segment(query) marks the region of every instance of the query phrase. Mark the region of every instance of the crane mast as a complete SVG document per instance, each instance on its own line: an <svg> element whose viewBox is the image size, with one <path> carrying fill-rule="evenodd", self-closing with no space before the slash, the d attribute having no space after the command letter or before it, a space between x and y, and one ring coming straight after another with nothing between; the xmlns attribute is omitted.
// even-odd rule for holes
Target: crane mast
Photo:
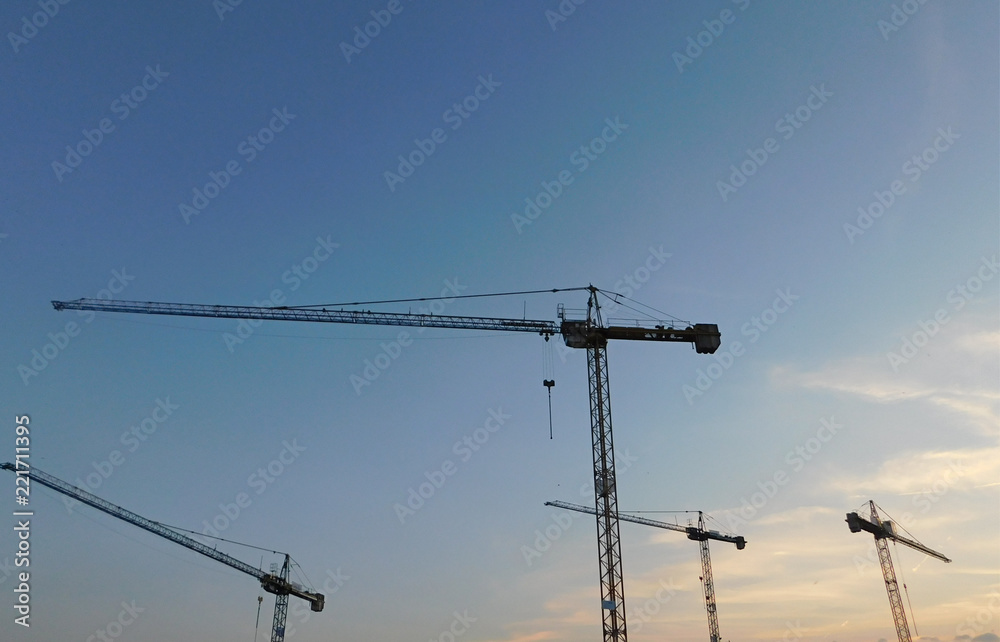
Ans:
<svg viewBox="0 0 1000 642"><path fill-rule="evenodd" d="M708 542L708 537L699 540L700 555L702 567L702 580L709 626L710 642L721 642L714 586ZM703 514L699 510L698 530L705 533Z"/></svg>
<svg viewBox="0 0 1000 642"><path fill-rule="evenodd" d="M710 642L721 642L719 628L708 544L709 540L721 541L735 544L738 550L743 550L747 542L743 536L728 535L705 529L704 514L699 510L698 527L688 526L687 527L649 519L626 513L618 513L618 520L625 521L686 533L689 539L699 542L700 546L702 569L702 579L706 600L706 609L708 613L710 634ZM584 506L560 501L544 502L547 505L588 514L596 514L595 510Z"/></svg>
<svg viewBox="0 0 1000 642"><path fill-rule="evenodd" d="M274 613L272 629L272 642L283 642L287 617L288 601L289 600L288 593L280 592L276 593ZM287 582L289 575L289 570L290 557L286 554L281 567L279 574L280 579Z"/></svg>
<svg viewBox="0 0 1000 642"><path fill-rule="evenodd" d="M609 387L607 375L606 339L597 338L587 346L594 469L595 479L596 520L599 546L599 563L602 591L602 608L604 640L627 640L617 501L614 449L612 432Z"/></svg>
<svg viewBox="0 0 1000 642"><path fill-rule="evenodd" d="M692 343L699 354L713 354L721 344L721 336L716 324L695 324L686 328L623 326L603 326L597 296L600 290L590 285L587 315L583 320L569 320L560 307L561 324L540 320L343 310L328 310L322 307L274 307L232 306L83 299L51 302L56 310L79 310L185 316L425 327L500 331L531 332L547 338L559 332L569 348L587 349L594 476L604 637L605 642L627 642L627 635L618 522L617 501L606 350L608 339Z"/></svg>
<svg viewBox="0 0 1000 642"><path fill-rule="evenodd" d="M281 574L267 573L204 544L158 522L148 519L50 475L33 466L29 475L31 479L60 493L112 516L211 558L257 579L265 591L276 595L275 614L271 642L283 642L288 600L290 594L306 600L314 612L322 611L325 604L325 595L304 590L289 582L288 575L290 556L285 554ZM16 472L16 466L11 463L2 463L0 469ZM279 614L279 604L283 605Z"/></svg>
<svg viewBox="0 0 1000 642"><path fill-rule="evenodd" d="M874 501L869 501L871 518L863 517L856 512L848 513L846 520L852 533L865 531L873 534L883 576L899 642L912 642L909 627L902 599L891 558L888 543L891 539L947 563L952 562L948 558L916 541L897 534L894 522L882 520L877 511Z"/></svg>

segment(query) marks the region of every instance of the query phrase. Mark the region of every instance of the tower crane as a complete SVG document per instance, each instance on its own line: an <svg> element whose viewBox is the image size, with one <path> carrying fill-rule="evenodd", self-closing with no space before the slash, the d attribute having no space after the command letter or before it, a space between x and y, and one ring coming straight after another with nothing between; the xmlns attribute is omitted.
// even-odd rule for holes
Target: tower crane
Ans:
<svg viewBox="0 0 1000 642"><path fill-rule="evenodd" d="M911 642L909 627L890 555L888 540L900 543L947 563L952 562L946 556L898 533L895 522L882 519L878 513L874 501L869 501L870 518L862 516L855 512L847 513L846 518L850 531L855 533L865 531L873 534L893 616L899 642Z"/></svg>
<svg viewBox="0 0 1000 642"><path fill-rule="evenodd" d="M195 551L251 576L257 579L264 590L276 596L271 642L284 642L289 594L308 601L312 611L318 612L323 610L325 603L325 595L308 591L289 580L290 556L284 553L284 560L279 573L267 573L191 538L169 527L136 514L44 472L36 467L31 467L29 475L30 479L80 502ZM0 464L0 469L16 472L16 467L10 463Z"/></svg>
<svg viewBox="0 0 1000 642"><path fill-rule="evenodd" d="M524 332L539 334L547 339L559 333L568 347L587 350L594 477L604 642L627 642L627 635L619 537L617 501L606 350L608 340L626 340L692 343L698 353L713 354L722 343L717 324L696 324L681 328L665 325L650 327L604 325L598 302L599 289L591 285L585 288L589 293L586 317L582 319L569 319L565 309L559 305L560 323L544 320L380 312L364 310L328 310L321 306L287 307L236 306L83 299L71 301L51 301L55 309L239 319L274 320Z"/></svg>
<svg viewBox="0 0 1000 642"><path fill-rule="evenodd" d="M729 535L705 529L704 514L698 510L698 526L682 526L645 518L625 513L619 513L619 520L626 521L686 533L688 538L699 542L700 546L702 569L702 579L709 624L710 642L721 642L708 540L722 541L735 544L738 550L743 550L747 544L744 536ZM547 505L583 513L594 514L594 509L580 505L559 501L544 502Z"/></svg>

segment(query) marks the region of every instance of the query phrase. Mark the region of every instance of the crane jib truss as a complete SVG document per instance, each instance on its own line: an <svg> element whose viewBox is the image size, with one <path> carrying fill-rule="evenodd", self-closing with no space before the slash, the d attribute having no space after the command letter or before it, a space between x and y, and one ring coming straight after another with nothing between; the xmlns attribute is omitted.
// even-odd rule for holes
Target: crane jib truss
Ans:
<svg viewBox="0 0 1000 642"><path fill-rule="evenodd" d="M870 518L861 516L856 512L848 513L846 518L850 531L855 533L865 531L873 534L899 642L912 642L902 598L891 559L888 543L891 540L917 550L946 563L952 561L942 554L912 539L900 535L893 521L883 520L877 511L875 501L869 501Z"/></svg>
<svg viewBox="0 0 1000 642"><path fill-rule="evenodd" d="M685 533L689 539L696 541L712 540L735 544L738 550L743 550L746 545L746 540L743 536L729 535L715 531L705 529L702 523L696 526L683 526L641 517L630 513L619 513L619 520ZM580 505L562 501L548 501L544 505L595 515L594 509Z"/></svg>
<svg viewBox="0 0 1000 642"><path fill-rule="evenodd" d="M627 642L627 632L622 581L614 461L606 351L608 339L693 343L698 354L713 354L721 344L721 336L716 324L695 324L682 329L658 324L653 327L625 326L603 326L597 296L600 290L590 285L586 320L569 320L560 309L561 324L543 320L379 312L363 310L328 310L322 307L274 307L232 306L82 299L71 301L51 301L55 309L204 317L273 320L527 332L539 334L547 338L559 332L569 348L587 349L588 361L592 438L603 618L605 642Z"/></svg>
<svg viewBox="0 0 1000 642"><path fill-rule="evenodd" d="M110 515L211 558L257 579L265 591L276 595L275 614L271 642L283 642L288 595L295 595L309 602L312 611L322 611L325 604L325 595L310 592L300 588L288 581L288 574L290 557L286 554L280 574L268 573L208 546L160 523L141 516L57 478L33 466L29 475L31 479L60 493ZM0 469L16 472L15 464L5 463L0 465Z"/></svg>
<svg viewBox="0 0 1000 642"><path fill-rule="evenodd" d="M702 567L702 578L709 624L710 642L721 642L719 627L708 540L722 541L735 544L738 550L743 550L747 544L744 536L729 535L705 529L704 513L699 511L698 525L687 527L649 519L625 513L619 513L618 520L686 533L687 538L699 542ZM547 505L588 514L596 514L596 510L583 506L561 501L544 502Z"/></svg>

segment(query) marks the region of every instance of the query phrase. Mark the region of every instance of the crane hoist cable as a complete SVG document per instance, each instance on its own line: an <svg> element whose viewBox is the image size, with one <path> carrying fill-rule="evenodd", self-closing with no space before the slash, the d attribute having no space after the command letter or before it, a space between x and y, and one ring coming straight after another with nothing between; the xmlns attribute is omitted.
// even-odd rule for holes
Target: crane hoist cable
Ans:
<svg viewBox="0 0 1000 642"><path fill-rule="evenodd" d="M949 558L919 542L893 520L885 519L879 514L877 506L873 500L869 500L868 504L870 516L864 515L859 511L846 514L846 521L851 532L856 533L864 531L873 535L894 622L899 642L912 642L905 611L900 593L888 542L892 542L894 546L899 543L947 563L952 562ZM907 603L909 601L908 590L904 582ZM906 532L912 537L901 536L900 531ZM883 510L886 518L890 516ZM912 618L912 605L910 608Z"/></svg>
<svg viewBox="0 0 1000 642"><path fill-rule="evenodd" d="M903 587L903 592L906 598L907 604L915 635L919 636L918 628L915 620L915 616L904 575L897 540L892 539L893 549L899 570L900 579ZM876 503L875 506L894 524L894 528L907 534L910 538L915 540L916 538L893 518L887 511ZM925 560L929 557L925 555Z"/></svg>
<svg viewBox="0 0 1000 642"><path fill-rule="evenodd" d="M299 306L277 306L277 309L285 309L289 310L300 309L308 309L328 307L406 303L439 300L446 300L511 296L517 296L529 294L541 294L588 290L588 287L576 287L572 288L555 288L551 289L496 293L485 293L477 294L411 298L387 300L314 304Z"/></svg>
<svg viewBox="0 0 1000 642"><path fill-rule="evenodd" d="M908 591L908 587L904 577L903 568L900 555L898 551L897 541L893 540L893 548L898 565L900 568L900 577L906 598L911 622L912 620L915 635L919 636L918 626L915 620L915 616L914 612Z"/></svg>
<svg viewBox="0 0 1000 642"><path fill-rule="evenodd" d="M196 540L157 521L148 519L46 473L37 467L30 467L31 480L102 512L194 551L253 577L259 581L262 589L275 595L275 614L271 642L283 642L288 600L290 594L309 602L312 611L322 611L325 603L325 595L306 590L288 581L290 555L284 554L284 563L279 574L265 572ZM18 467L8 462L0 464L0 468L18 474Z"/></svg>
<svg viewBox="0 0 1000 642"><path fill-rule="evenodd" d="M543 386L547 389L548 395L548 407L550 440L553 439L552 400L552 388L555 386L553 348L548 336L546 336L545 341L542 347L542 358Z"/></svg>
<svg viewBox="0 0 1000 642"><path fill-rule="evenodd" d="M653 320L663 320L668 319L672 322L684 324L690 324L690 322L648 305L618 292L609 292L598 289L598 292L614 303L627 308L645 316ZM653 311L662 316L655 316L622 303L618 299L624 298L638 305Z"/></svg>
<svg viewBox="0 0 1000 642"><path fill-rule="evenodd" d="M159 525L174 530L193 534L203 538L216 540L266 552L278 555L284 555L282 551L277 551L232 540L188 529L159 522L154 522ZM261 563L263 566L263 556Z"/></svg>
<svg viewBox="0 0 1000 642"><path fill-rule="evenodd" d="M686 527L646 518L639 517L633 512L618 512L620 520L686 533L689 539L699 543L702 575L698 577L702 583L709 628L710 642L721 642L710 554L708 544L709 540L721 541L735 544L738 550L743 550L746 545L745 537L705 529L705 514L701 511L647 511L649 512L698 513L697 526L691 525ZM544 504L560 508L595 515L595 510L587 507L560 501L551 501Z"/></svg>
<svg viewBox="0 0 1000 642"><path fill-rule="evenodd" d="M323 306L297 308L167 303L163 302L84 299L51 302L56 310L83 310L177 316L332 323L530 333L547 337L559 334L568 348L585 350L587 359L593 474L595 494L602 621L605 642L627 642L627 630L619 526L607 352L608 342L620 340L693 343L697 354L714 354L722 344L718 324L699 323L677 328L674 323L614 325L603 321L598 300L599 289L591 285L579 289L588 291L586 314L580 317L560 304L557 308L558 321L535 319L432 314L427 312L380 312L362 309L330 310ZM442 298L470 298L477 295L446 296Z"/></svg>
<svg viewBox="0 0 1000 642"><path fill-rule="evenodd" d="M256 642L259 629L259 621L263 596L259 595L258 598L258 607L256 619L255 628L254 642Z"/></svg>

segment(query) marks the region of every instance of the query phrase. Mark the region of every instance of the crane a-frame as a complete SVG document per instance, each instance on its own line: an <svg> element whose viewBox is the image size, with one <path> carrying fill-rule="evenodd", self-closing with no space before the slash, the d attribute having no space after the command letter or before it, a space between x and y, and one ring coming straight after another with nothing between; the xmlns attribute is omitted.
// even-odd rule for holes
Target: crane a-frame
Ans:
<svg viewBox="0 0 1000 642"><path fill-rule="evenodd" d="M141 516L48 474L36 467L31 467L29 475L31 479L75 500L216 560L257 579L264 590L276 596L271 642L284 642L284 637L289 595L293 595L309 602L312 611L322 611L325 604L325 595L307 591L288 580L290 561L290 556L284 553L284 561L279 574L267 573L191 538L167 526ZM17 473L17 469L13 463L3 463L0 468Z"/></svg>
<svg viewBox="0 0 1000 642"><path fill-rule="evenodd" d="M81 299L66 302L51 301L55 309L241 319L274 320L527 332L539 334L547 338L560 333L569 348L587 349L592 440L604 641L627 642L627 635L619 537L617 501L606 350L609 339L692 343L698 353L713 354L721 344L721 336L716 324L694 324L682 329L667 325L641 326L604 326L598 302L599 289L590 285L586 318L569 320L560 306L560 324L545 320L538 320L345 310L328 310L324 307L284 307L235 306Z"/></svg>
<svg viewBox="0 0 1000 642"><path fill-rule="evenodd" d="M700 546L702 570L702 581L709 624L710 642L721 642L708 540L722 541L735 544L738 550L743 550L747 544L744 536L729 535L705 529L704 512L698 511L698 526L681 526L624 513L619 513L619 520L631 522L685 533L689 539L699 542ZM595 514L594 509L580 505L559 501L544 502L547 505L588 514Z"/></svg>
<svg viewBox="0 0 1000 642"><path fill-rule="evenodd" d="M864 517L855 512L846 514L846 518L850 531L855 533L865 531L873 534L893 616L899 642L911 642L909 628L887 541L898 542L947 563L952 561L940 553L931 549L916 541L898 534L895 523L881 518L877 511L875 501L869 501L871 518Z"/></svg>

